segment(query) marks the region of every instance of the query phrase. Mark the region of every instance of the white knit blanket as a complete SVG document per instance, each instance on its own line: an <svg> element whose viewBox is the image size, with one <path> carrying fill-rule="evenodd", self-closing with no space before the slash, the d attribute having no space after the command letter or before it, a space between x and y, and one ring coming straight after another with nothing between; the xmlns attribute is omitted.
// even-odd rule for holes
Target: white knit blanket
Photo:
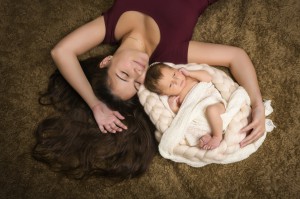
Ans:
<svg viewBox="0 0 300 199"><path fill-rule="evenodd" d="M212 83L199 83L189 92L176 115L170 109L168 105L166 96L160 96L149 91L142 86L138 93L140 101L144 107L146 112L157 128L156 137L159 142L159 152L164 158L179 162L185 163L194 167L200 167L212 163L226 164L243 160L256 151L263 142L266 137L266 133L257 141L241 149L239 143L246 137L246 133L240 133L240 129L248 124L248 117L251 110L249 97L247 93L243 88L239 86L228 76L222 71L204 64L200 65L198 64L176 65L168 63L171 67L179 68L184 67L189 70L205 70L212 75ZM199 138L205 134L211 131L204 113L206 106L224 100L226 105L226 109L225 113L221 115L223 122L224 135L219 147L213 150L203 150L198 147ZM272 131L274 126L271 120L266 119L266 128L268 132ZM265 101L266 115L270 114L273 110L270 105L270 101ZM223 99L215 94L213 85L218 89Z"/></svg>

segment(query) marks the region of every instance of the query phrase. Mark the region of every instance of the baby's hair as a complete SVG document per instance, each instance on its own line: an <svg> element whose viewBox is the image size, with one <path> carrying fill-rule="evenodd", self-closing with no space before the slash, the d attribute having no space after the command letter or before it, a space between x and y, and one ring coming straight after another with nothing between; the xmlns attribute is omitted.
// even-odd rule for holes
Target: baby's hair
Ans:
<svg viewBox="0 0 300 199"><path fill-rule="evenodd" d="M167 68L171 67L163 63L159 62L158 63L152 64L149 68L146 74L144 85L146 88L152 92L154 92L160 94L162 93L158 85L159 81L162 77L163 75L160 69Z"/></svg>

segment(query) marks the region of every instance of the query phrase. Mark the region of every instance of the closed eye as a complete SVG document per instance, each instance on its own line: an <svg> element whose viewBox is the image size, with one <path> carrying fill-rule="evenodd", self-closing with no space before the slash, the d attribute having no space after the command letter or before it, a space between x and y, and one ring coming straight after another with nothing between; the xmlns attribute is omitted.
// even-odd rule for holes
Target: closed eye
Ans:
<svg viewBox="0 0 300 199"><path fill-rule="evenodd" d="M175 70L172 76L172 78L175 78ZM173 85L173 83L171 83L169 87L171 88Z"/></svg>
<svg viewBox="0 0 300 199"><path fill-rule="evenodd" d="M130 76L126 73L122 71L121 72L120 74L116 73L116 76L123 81L128 82L127 78Z"/></svg>
<svg viewBox="0 0 300 199"><path fill-rule="evenodd" d="M120 72L125 75L126 77L130 77L129 76L126 72L122 71Z"/></svg>

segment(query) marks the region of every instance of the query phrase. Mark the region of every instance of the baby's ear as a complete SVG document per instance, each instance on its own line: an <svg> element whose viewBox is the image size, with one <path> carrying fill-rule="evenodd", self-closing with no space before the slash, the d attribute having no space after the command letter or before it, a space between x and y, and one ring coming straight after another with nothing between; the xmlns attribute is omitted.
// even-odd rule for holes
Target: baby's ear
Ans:
<svg viewBox="0 0 300 199"><path fill-rule="evenodd" d="M108 66L111 61L113 57L114 56L110 55L106 57L99 63L99 67L101 68L104 68Z"/></svg>

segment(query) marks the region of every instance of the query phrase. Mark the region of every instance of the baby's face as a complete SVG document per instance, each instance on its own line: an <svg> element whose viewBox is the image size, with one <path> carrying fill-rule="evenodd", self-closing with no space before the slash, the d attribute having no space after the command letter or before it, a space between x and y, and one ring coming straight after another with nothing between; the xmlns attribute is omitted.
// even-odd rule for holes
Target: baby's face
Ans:
<svg viewBox="0 0 300 199"><path fill-rule="evenodd" d="M163 68L162 67L161 72L163 76L159 81L158 84L159 87L162 92L162 94L170 96L179 95L185 86L186 82L186 78L183 74L183 73L176 69L169 67L167 68Z"/></svg>

